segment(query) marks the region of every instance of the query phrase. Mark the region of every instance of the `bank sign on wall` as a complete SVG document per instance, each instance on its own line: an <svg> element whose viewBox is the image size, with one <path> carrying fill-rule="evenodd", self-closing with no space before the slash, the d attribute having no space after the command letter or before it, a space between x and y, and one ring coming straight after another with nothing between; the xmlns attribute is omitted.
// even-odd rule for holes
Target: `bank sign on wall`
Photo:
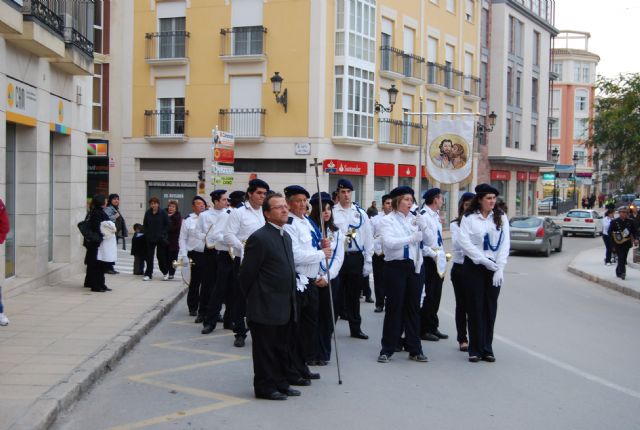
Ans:
<svg viewBox="0 0 640 430"><path fill-rule="evenodd" d="M68 101L51 94L49 95L50 131L62 134L69 135L71 130L71 103Z"/></svg>
<svg viewBox="0 0 640 430"><path fill-rule="evenodd" d="M7 77L7 98L6 102L7 108L6 121L34 127L36 126L37 104L38 104L37 95L37 89L34 87L13 79Z"/></svg>

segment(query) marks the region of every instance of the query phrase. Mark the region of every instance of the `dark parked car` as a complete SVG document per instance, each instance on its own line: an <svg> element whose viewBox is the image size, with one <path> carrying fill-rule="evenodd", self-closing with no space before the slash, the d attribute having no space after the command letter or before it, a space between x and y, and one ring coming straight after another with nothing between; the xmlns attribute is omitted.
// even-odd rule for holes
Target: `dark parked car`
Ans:
<svg viewBox="0 0 640 430"><path fill-rule="evenodd" d="M553 249L554 250L561 253L563 239L562 228L549 217L533 216L528 216L524 217L515 217L510 219L510 236L511 250L535 252L540 252L549 257Z"/></svg>

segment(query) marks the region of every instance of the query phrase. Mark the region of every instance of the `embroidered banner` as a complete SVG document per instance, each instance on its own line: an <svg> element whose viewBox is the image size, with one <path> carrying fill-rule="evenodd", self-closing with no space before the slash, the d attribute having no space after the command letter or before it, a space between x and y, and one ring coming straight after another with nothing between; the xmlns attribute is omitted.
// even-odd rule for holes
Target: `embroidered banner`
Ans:
<svg viewBox="0 0 640 430"><path fill-rule="evenodd" d="M473 147L474 127L475 123L473 119L464 119L448 120L429 120L428 129L426 160L427 171L434 180L444 184L453 184L463 181L471 174L473 154L472 153Z"/></svg>

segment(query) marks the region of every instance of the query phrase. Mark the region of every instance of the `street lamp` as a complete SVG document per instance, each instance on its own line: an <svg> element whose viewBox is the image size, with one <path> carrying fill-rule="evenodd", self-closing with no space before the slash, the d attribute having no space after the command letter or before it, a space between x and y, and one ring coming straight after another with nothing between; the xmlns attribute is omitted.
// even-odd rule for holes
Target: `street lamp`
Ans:
<svg viewBox="0 0 640 430"><path fill-rule="evenodd" d="M574 183L574 190L573 190L575 205L576 209L578 207L577 190L577 163L584 158L580 156L576 153L575 152L572 159L574 166L574 171L573 175Z"/></svg>
<svg viewBox="0 0 640 430"><path fill-rule="evenodd" d="M392 85L387 91L388 93L389 107L385 107L377 101L375 101L375 113L381 113L379 112L388 113L392 112L394 104L396 103L397 97L399 90L394 86L396 85Z"/></svg>
<svg viewBox="0 0 640 430"><path fill-rule="evenodd" d="M275 95L276 103L282 104L286 114L287 110L287 99L288 93L286 87L283 92L281 96L280 93L282 89L282 85L283 79L279 74L279 72L275 72L275 73L270 79L272 86L272 90Z"/></svg>
<svg viewBox="0 0 640 430"><path fill-rule="evenodd" d="M492 132L496 123L497 115L494 111L490 111L492 112L488 115L489 121L488 126L480 122L476 122L476 127L478 139L479 143L483 143L485 134L486 133Z"/></svg>
<svg viewBox="0 0 640 430"><path fill-rule="evenodd" d="M552 159L554 163L554 182L553 191L552 208L556 209L556 217L557 215L558 210L557 201L557 164L559 157L559 151L557 147L552 150L551 155Z"/></svg>

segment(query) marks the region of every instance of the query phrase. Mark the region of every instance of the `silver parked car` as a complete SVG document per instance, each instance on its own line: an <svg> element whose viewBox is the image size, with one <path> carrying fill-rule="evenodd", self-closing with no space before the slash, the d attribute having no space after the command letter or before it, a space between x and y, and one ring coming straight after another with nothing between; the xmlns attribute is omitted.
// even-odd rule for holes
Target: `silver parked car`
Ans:
<svg viewBox="0 0 640 430"><path fill-rule="evenodd" d="M562 249L563 236L562 233L562 228L549 217L535 216L524 216L520 217L515 217L510 219L510 236L511 250L534 252L540 252L549 257L553 249L559 253Z"/></svg>

